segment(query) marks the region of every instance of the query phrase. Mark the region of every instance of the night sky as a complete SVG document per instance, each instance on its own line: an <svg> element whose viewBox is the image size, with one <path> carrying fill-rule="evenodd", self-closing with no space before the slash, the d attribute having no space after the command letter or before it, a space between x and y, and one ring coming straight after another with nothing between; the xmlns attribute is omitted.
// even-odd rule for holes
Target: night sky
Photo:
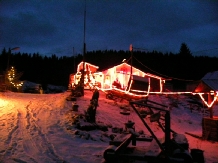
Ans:
<svg viewBox="0 0 218 163"><path fill-rule="evenodd" d="M197 56L201 55L218 56L218 0L125 0L85 0L68 0L0 0L0 49L6 48L7 51L9 48L20 47L20 50L13 52L30 53L37 53L49 56L52 54L59 56L70 56L84 53L83 52L84 37L87 51L98 50L128 50L131 43L134 48L138 48L149 51L153 51L178 53L182 43L186 43L193 55ZM84 35L84 11L86 5L86 19L85 38Z"/></svg>

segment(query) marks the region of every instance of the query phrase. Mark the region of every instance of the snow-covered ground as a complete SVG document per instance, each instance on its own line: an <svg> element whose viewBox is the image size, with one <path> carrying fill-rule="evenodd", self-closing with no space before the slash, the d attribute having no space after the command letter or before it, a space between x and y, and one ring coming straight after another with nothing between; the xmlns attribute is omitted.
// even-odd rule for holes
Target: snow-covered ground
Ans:
<svg viewBox="0 0 218 163"><path fill-rule="evenodd" d="M104 162L103 154L105 149L109 146L110 136L113 132L111 130L105 131L98 130L86 131L77 130L72 123L72 117L78 114L83 114L89 105L92 94L92 91L85 91L84 97L78 97L76 103L79 105L78 112L72 111L72 102L65 99L71 94L68 92L53 94L30 94L24 93L0 92L0 163L56 163L60 162L73 163L97 163ZM157 95L151 95L149 99L169 106L173 101L177 103L177 107L171 107L171 128L178 133L184 134L185 132L189 132L202 135L202 126L201 126L203 114L198 111L190 111L186 96L169 97ZM145 134L150 134L134 111L130 108L130 115L126 115L120 114L121 111L120 106L126 105L128 108L128 103L115 102L106 98L104 93L100 91L99 106L97 109L96 121L112 127L124 128L124 123L130 120L135 122L135 131L144 131ZM190 148L199 148L203 150L206 163L218 163L218 156L216 152L218 151L218 142L202 140L185 134L188 140ZM148 123L158 137L162 137L162 131L155 122L152 123L148 121ZM218 116L218 107L214 106L214 115Z"/></svg>

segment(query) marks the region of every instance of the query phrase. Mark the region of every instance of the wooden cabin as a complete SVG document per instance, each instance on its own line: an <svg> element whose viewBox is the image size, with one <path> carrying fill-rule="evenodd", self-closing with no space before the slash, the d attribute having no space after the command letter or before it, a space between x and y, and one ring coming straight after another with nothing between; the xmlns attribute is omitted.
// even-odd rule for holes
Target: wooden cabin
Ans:
<svg viewBox="0 0 218 163"><path fill-rule="evenodd" d="M146 73L126 63L122 63L105 70L104 70L100 72L96 70L98 70L98 66L93 65L89 63L85 62L85 83L89 82L97 84L101 89L111 89L115 87L124 90L129 89L126 87L128 87L130 80L130 76L132 72L133 77L132 79L137 81L137 83L141 83L137 79L137 76L142 77L147 81L147 91L149 88L149 92L161 92L163 91L163 87L165 80L164 78L157 76L152 74ZM78 65L77 70L76 74L72 74L71 73L69 82L71 86L73 83L77 84L80 79L83 68L83 62L82 62ZM136 86L136 84L133 85Z"/></svg>
<svg viewBox="0 0 218 163"><path fill-rule="evenodd" d="M195 93L199 94L202 100L207 106L209 110L210 114L210 117L203 117L202 122L202 135L203 139L207 140L218 141L218 116L214 116L213 113L213 106L217 103L218 95L218 71L213 71L215 72L210 72L205 75L195 89L194 93Z"/></svg>
<svg viewBox="0 0 218 163"><path fill-rule="evenodd" d="M150 92L162 92L163 88L163 84L165 81L165 79L163 78L152 74L146 73L126 63L122 63L120 64L103 71L102 72L104 76L104 79L102 84L102 88L105 89L110 89L114 87L118 87L116 85L116 83L119 83L119 87L124 90L127 89L127 88L129 84L131 71L134 78L135 80L137 76L145 78L146 81L147 79L148 84L150 87Z"/></svg>

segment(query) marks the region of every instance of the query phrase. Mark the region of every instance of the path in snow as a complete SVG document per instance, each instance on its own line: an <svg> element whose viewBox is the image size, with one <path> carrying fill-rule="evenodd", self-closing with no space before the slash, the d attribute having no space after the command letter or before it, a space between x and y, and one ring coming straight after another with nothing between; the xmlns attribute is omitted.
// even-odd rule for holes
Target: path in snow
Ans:
<svg viewBox="0 0 218 163"><path fill-rule="evenodd" d="M48 118L51 114L51 109L49 109L49 106L55 108L57 105L51 106L57 99L50 98L46 99L45 98L41 101L35 99L35 95L31 95L28 99L23 98L13 99L15 101L11 101L15 106L9 111L11 112L6 114L8 115L12 114L16 116L14 116L12 121L8 121L8 126L11 126L11 128L3 144L4 148L1 152L0 162L6 162L4 163L15 162L33 162L33 163L37 162L41 162L42 159L44 163L45 162L63 162L63 160L55 151L52 144L49 140L46 135L46 131L44 131L46 125L45 123ZM35 116L41 112L45 115L40 119ZM5 116L1 116L1 122L5 117ZM40 127L40 121L45 121L45 122L41 123Z"/></svg>
<svg viewBox="0 0 218 163"><path fill-rule="evenodd" d="M71 130L68 129L66 124L68 112L72 114L72 101L65 101L66 97L71 93L69 92L54 94L24 94L7 92L0 95L0 163L55 163L64 161L68 163L76 162L81 163L90 163L103 162L103 152L108 147L110 139L106 136L112 133L110 132L104 132L96 130L87 132L83 131L85 134L89 134L94 140L89 139L73 134L73 131L76 130L68 120L70 127L71 125ZM196 132L202 131L201 123L202 113L196 112L191 112L186 101L182 96L177 99L163 96L152 96L148 99L163 103L168 106L175 100L178 106L170 108L171 112L171 126L176 132L183 133L187 131ZM136 131L142 130L148 133L141 121L132 108L129 116L120 115L120 106L127 104L112 101L105 98L105 94L100 93L99 105L96 116L96 120L115 127L124 127L124 123L128 120L133 120L135 123ZM199 148L203 149L207 162L217 162L218 158L214 152L218 149L218 142L203 141L187 135L188 140L191 148ZM93 92L87 91L84 97L78 98L76 102L79 106L79 110L77 114L83 113L87 109L92 93ZM148 124L158 136L162 136L160 128L158 128L156 123L151 123L149 119L145 118Z"/></svg>

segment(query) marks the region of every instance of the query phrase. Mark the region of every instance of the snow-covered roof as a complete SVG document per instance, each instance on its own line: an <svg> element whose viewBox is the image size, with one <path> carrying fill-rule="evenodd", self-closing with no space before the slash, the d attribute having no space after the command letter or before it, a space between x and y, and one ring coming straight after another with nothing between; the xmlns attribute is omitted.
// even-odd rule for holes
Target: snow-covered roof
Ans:
<svg viewBox="0 0 218 163"><path fill-rule="evenodd" d="M212 90L217 91L218 91L218 78L217 80L211 79L213 80L205 79L203 80L202 80L205 84L209 86Z"/></svg>
<svg viewBox="0 0 218 163"><path fill-rule="evenodd" d="M208 72L202 79L202 80L206 80L210 79L211 80L218 80L218 71L214 71L212 72Z"/></svg>
<svg viewBox="0 0 218 163"><path fill-rule="evenodd" d="M218 91L218 71L213 71L215 72L210 72L205 75L202 79L203 82L208 86L215 91Z"/></svg>

